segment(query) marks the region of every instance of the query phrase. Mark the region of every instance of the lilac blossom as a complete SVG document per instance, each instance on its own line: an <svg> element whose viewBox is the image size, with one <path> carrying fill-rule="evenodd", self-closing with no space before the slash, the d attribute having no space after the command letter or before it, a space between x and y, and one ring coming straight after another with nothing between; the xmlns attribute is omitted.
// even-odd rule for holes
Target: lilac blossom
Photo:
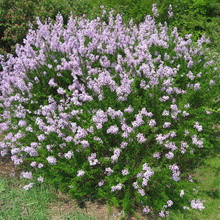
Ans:
<svg viewBox="0 0 220 220"><path fill-rule="evenodd" d="M112 125L114 126L109 127L107 131L108 135L109 133L112 134L117 134L119 130L119 129L116 125Z"/></svg>
<svg viewBox="0 0 220 220"><path fill-rule="evenodd" d="M165 155L166 158L168 159L172 159L174 156L173 152L169 151L171 152L169 152L166 154Z"/></svg>
<svg viewBox="0 0 220 220"><path fill-rule="evenodd" d="M153 119L152 118L149 122L149 126L152 127L154 127L156 125L156 121Z"/></svg>
<svg viewBox="0 0 220 220"><path fill-rule="evenodd" d="M112 192L116 191L120 191L122 188L123 184L119 184L121 183L117 184L116 186L112 186L111 189Z"/></svg>
<svg viewBox="0 0 220 220"><path fill-rule="evenodd" d="M43 168L45 166L41 163L39 163L38 166L39 169Z"/></svg>
<svg viewBox="0 0 220 220"><path fill-rule="evenodd" d="M42 134L38 136L38 140L41 141L45 140L45 138L46 138L44 134Z"/></svg>
<svg viewBox="0 0 220 220"><path fill-rule="evenodd" d="M37 180L39 181L37 182L41 182L41 184L44 180L44 178L40 176L40 178L39 176Z"/></svg>
<svg viewBox="0 0 220 220"><path fill-rule="evenodd" d="M34 161L30 163L31 168L32 167L36 167L37 166L37 162Z"/></svg>
<svg viewBox="0 0 220 220"><path fill-rule="evenodd" d="M143 118L142 115L138 114L137 116L136 114L136 120L132 122L133 127L135 127L135 128L140 126L140 125L144 124Z"/></svg>
<svg viewBox="0 0 220 220"><path fill-rule="evenodd" d="M138 189L139 187L137 182L135 182L132 184L135 189Z"/></svg>
<svg viewBox="0 0 220 220"><path fill-rule="evenodd" d="M196 91L200 90L201 86L200 88L200 83L196 83L195 85L194 83L194 90Z"/></svg>
<svg viewBox="0 0 220 220"><path fill-rule="evenodd" d="M183 197L185 193L184 194L184 190L181 190L180 195L180 197Z"/></svg>
<svg viewBox="0 0 220 220"><path fill-rule="evenodd" d="M96 135L93 139L103 144L103 140L99 137L96 137Z"/></svg>
<svg viewBox="0 0 220 220"><path fill-rule="evenodd" d="M138 133L137 136L137 140L139 143L143 143L147 141L147 140L142 133Z"/></svg>
<svg viewBox="0 0 220 220"><path fill-rule="evenodd" d="M185 117L189 116L189 113L185 111L183 111L183 116Z"/></svg>
<svg viewBox="0 0 220 220"><path fill-rule="evenodd" d="M54 87L58 86L56 85L58 84L54 82L54 78L51 78L49 82L48 81L49 86Z"/></svg>
<svg viewBox="0 0 220 220"><path fill-rule="evenodd" d="M216 84L215 80L210 80L210 84L209 82L210 85L215 85Z"/></svg>
<svg viewBox="0 0 220 220"><path fill-rule="evenodd" d="M194 135L190 138L192 138L192 144L196 145L200 148L203 148L203 137L202 139L198 139L198 136L196 135Z"/></svg>
<svg viewBox="0 0 220 220"><path fill-rule="evenodd" d="M165 122L163 126L163 128L169 128L171 125L171 123L169 122Z"/></svg>
<svg viewBox="0 0 220 220"><path fill-rule="evenodd" d="M90 166L95 166L95 165L100 163L96 158L96 153L92 153L88 158L88 159Z"/></svg>
<svg viewBox="0 0 220 220"><path fill-rule="evenodd" d="M147 214L151 211L150 210L149 206L145 206L143 210L144 213Z"/></svg>
<svg viewBox="0 0 220 220"><path fill-rule="evenodd" d="M111 156L112 162L113 163L117 161L121 153L121 150L119 148L115 148L117 149L114 149L114 154L115 155Z"/></svg>
<svg viewBox="0 0 220 220"><path fill-rule="evenodd" d="M109 167L105 169L105 174L107 174L107 176L111 175L114 171Z"/></svg>
<svg viewBox="0 0 220 220"><path fill-rule="evenodd" d="M165 110L164 110L162 114L162 116L169 116L169 111Z"/></svg>
<svg viewBox="0 0 220 220"><path fill-rule="evenodd" d="M21 178L30 179L32 179L33 178L32 173L33 172L22 172L21 174Z"/></svg>
<svg viewBox="0 0 220 220"><path fill-rule="evenodd" d="M170 18L174 17L173 16L172 5L169 5L168 16Z"/></svg>
<svg viewBox="0 0 220 220"><path fill-rule="evenodd" d="M190 146L186 143L188 142L183 142L182 140L181 145L181 149L180 149L182 154L186 153L186 149Z"/></svg>
<svg viewBox="0 0 220 220"><path fill-rule="evenodd" d="M194 209L203 210L205 208L203 204L203 202L198 199L196 200L192 200L190 205L192 205L190 206Z"/></svg>
<svg viewBox="0 0 220 220"><path fill-rule="evenodd" d="M78 170L77 175L79 177L84 175L85 173L86 172L82 170Z"/></svg>
<svg viewBox="0 0 220 220"><path fill-rule="evenodd" d="M165 218L169 216L169 211L168 211L163 210L159 212L159 216L162 218Z"/></svg>
<svg viewBox="0 0 220 220"><path fill-rule="evenodd" d="M103 180L99 182L98 185L100 188L103 184L104 185L105 182Z"/></svg>
<svg viewBox="0 0 220 220"><path fill-rule="evenodd" d="M175 164L171 165L170 164L169 168L172 172L172 179L177 182L178 181L180 180L179 176L180 174L179 167Z"/></svg>
<svg viewBox="0 0 220 220"><path fill-rule="evenodd" d="M96 125L97 129L101 129L104 123L108 121L108 120L107 116L105 112L101 110L98 110L95 116L93 116L93 121Z"/></svg>
<svg viewBox="0 0 220 220"><path fill-rule="evenodd" d="M73 155L73 152L72 151L68 151L65 155L64 153L64 157L67 159L71 159Z"/></svg>
<svg viewBox="0 0 220 220"><path fill-rule="evenodd" d="M18 148L13 148L12 150L11 148L11 153L12 155L20 153L22 151Z"/></svg>
<svg viewBox="0 0 220 220"><path fill-rule="evenodd" d="M126 142L122 142L120 146L121 146L122 149L127 148L125 147L129 144Z"/></svg>
<svg viewBox="0 0 220 220"><path fill-rule="evenodd" d="M124 109L124 112L131 113L132 113L134 109L133 109L131 105L128 106L128 107Z"/></svg>
<svg viewBox="0 0 220 220"><path fill-rule="evenodd" d="M66 93L64 89L59 87L57 90L58 94L64 95Z"/></svg>
<svg viewBox="0 0 220 220"><path fill-rule="evenodd" d="M55 157L51 156L49 156L48 158L47 156L47 160L49 164L54 165L55 165L57 161Z"/></svg>
<svg viewBox="0 0 220 220"><path fill-rule="evenodd" d="M128 169L124 169L123 171L122 169L122 175L125 176L129 174Z"/></svg>
<svg viewBox="0 0 220 220"><path fill-rule="evenodd" d="M167 202L167 206L170 207L173 205L173 201L172 200L168 200Z"/></svg>
<svg viewBox="0 0 220 220"><path fill-rule="evenodd" d="M200 132L203 130L202 125L198 124L200 123L198 122L197 121L193 127L197 129L199 133Z"/></svg>
<svg viewBox="0 0 220 220"><path fill-rule="evenodd" d="M27 125L26 121L22 120L20 120L18 124L18 126L23 127L25 127Z"/></svg>
<svg viewBox="0 0 220 220"><path fill-rule="evenodd" d="M155 152L153 155L154 158L159 159L160 159L161 156L159 152Z"/></svg>
<svg viewBox="0 0 220 220"><path fill-rule="evenodd" d="M158 5L154 4L152 6L152 11L155 17L158 17L159 16L157 6Z"/></svg>
<svg viewBox="0 0 220 220"><path fill-rule="evenodd" d="M28 190L33 187L34 183L29 183L29 184L24 186L23 189L27 191Z"/></svg>
<svg viewBox="0 0 220 220"><path fill-rule="evenodd" d="M138 189L138 193L142 196L146 195L145 194L145 191L142 189Z"/></svg>
<svg viewBox="0 0 220 220"><path fill-rule="evenodd" d="M89 147L90 144L89 143L87 140L82 140L80 143L82 144L83 148L85 148Z"/></svg>

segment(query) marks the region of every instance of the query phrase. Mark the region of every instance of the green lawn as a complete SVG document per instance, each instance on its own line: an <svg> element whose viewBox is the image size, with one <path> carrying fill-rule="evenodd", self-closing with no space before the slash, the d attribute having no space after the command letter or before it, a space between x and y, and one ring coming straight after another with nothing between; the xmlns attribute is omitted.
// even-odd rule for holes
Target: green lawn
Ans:
<svg viewBox="0 0 220 220"><path fill-rule="evenodd" d="M51 205L55 204L58 198L57 194L54 190L44 186L38 187L34 187L28 191L23 191L21 182L14 178L0 177L0 220L32 220L67 219L76 219L81 220L86 219L86 220L95 218L90 218L78 210L69 213L65 210L62 214L62 208L64 201L59 201L58 207L52 207Z"/></svg>
<svg viewBox="0 0 220 220"><path fill-rule="evenodd" d="M9 179L10 178L0 178L0 220L18 220L22 219L23 220L38 219L40 220L47 219L48 213L48 204L55 199L55 194L51 192L52 191L42 187L35 188L29 191L24 191L21 186L21 183L17 179L13 178Z"/></svg>
<svg viewBox="0 0 220 220"><path fill-rule="evenodd" d="M205 200L204 206L207 207L202 211L189 211L188 213L184 214L180 212L178 213L171 213L172 217L169 218L169 220L183 220L181 219L188 220L216 220L220 219L220 154L216 154L218 155L215 157L206 159L204 165L195 170L195 175L196 179L198 182L198 188L202 194L201 200Z"/></svg>

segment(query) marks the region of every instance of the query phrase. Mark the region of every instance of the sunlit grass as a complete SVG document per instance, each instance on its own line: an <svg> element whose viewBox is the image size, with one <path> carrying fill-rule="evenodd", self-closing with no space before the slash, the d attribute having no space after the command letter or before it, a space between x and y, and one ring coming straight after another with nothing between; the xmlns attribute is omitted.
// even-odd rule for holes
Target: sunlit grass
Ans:
<svg viewBox="0 0 220 220"><path fill-rule="evenodd" d="M21 184L17 179L13 178L0 178L0 220L15 220L20 219L24 220L33 219L38 219L40 220L47 219L48 212L47 208L49 203L56 198L54 193L50 190L44 187L35 187L29 191L23 190Z"/></svg>
<svg viewBox="0 0 220 220"><path fill-rule="evenodd" d="M203 165L195 170L195 178L198 182L198 189L201 193L202 192L200 197L201 199L207 201L203 204L205 205L205 209L202 211L195 211L197 210L189 211L180 211L175 213L171 213L171 218L170 216L169 220L183 220L181 219L188 220L215 220L220 219L220 154L217 154L216 157L206 159Z"/></svg>

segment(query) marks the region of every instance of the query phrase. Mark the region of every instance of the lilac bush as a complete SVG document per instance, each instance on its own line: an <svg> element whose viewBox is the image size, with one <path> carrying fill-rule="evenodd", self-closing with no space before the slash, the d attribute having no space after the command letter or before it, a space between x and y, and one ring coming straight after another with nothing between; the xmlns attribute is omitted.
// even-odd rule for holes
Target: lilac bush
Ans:
<svg viewBox="0 0 220 220"><path fill-rule="evenodd" d="M205 44L209 42L204 36L196 42L192 42L191 35L180 37L176 28L168 28L166 24L157 24L154 17L146 16L145 21L139 25L135 25L131 20L128 26L124 24L121 15L114 16L110 12L108 20L104 21L98 17L93 20L69 17L68 25L64 27L62 16L58 13L55 24L49 19L45 24L37 20L38 27L35 31L31 27L22 45L16 45L16 56L9 55L7 60L1 60L3 70L0 74L2 78L0 104L2 109L0 129L4 134L4 138L0 143L1 156L10 155L15 165L24 168L20 178L27 178L28 183L23 189L27 190L37 184L48 183L53 184L62 190L70 193L78 200L89 198L106 200L109 204L123 208L126 214L131 214L141 206L144 214L156 212L160 217L168 216L170 207L204 209L203 204L192 191L193 183L189 177L190 171L212 147L211 137L213 124L213 112L206 110L212 108L218 94L219 76L205 56ZM153 10L158 17L155 5Z"/></svg>

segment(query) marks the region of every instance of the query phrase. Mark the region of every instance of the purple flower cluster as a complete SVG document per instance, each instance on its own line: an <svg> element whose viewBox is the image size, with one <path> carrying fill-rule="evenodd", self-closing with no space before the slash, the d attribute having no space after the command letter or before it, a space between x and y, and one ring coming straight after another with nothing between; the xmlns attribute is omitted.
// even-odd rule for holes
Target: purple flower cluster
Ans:
<svg viewBox="0 0 220 220"><path fill-rule="evenodd" d="M198 199L196 200L192 200L191 202L191 206L193 209L197 209L202 210L205 208L203 204L203 202Z"/></svg>
<svg viewBox="0 0 220 220"><path fill-rule="evenodd" d="M170 164L169 168L172 172L172 179L175 181L179 181L180 180L179 176L180 174L179 167L175 164L171 165Z"/></svg>
<svg viewBox="0 0 220 220"><path fill-rule="evenodd" d="M56 158L52 157L54 156L51 156L47 157L47 160L49 164L54 165L55 165L57 161Z"/></svg>
<svg viewBox="0 0 220 220"><path fill-rule="evenodd" d="M92 153L88 158L88 159L90 166L95 166L95 165L100 163L96 158L96 153Z"/></svg>
<svg viewBox="0 0 220 220"><path fill-rule="evenodd" d="M112 192L116 191L120 191L122 188L123 184L119 184L121 183L117 184L116 186L112 186L111 189Z"/></svg>

